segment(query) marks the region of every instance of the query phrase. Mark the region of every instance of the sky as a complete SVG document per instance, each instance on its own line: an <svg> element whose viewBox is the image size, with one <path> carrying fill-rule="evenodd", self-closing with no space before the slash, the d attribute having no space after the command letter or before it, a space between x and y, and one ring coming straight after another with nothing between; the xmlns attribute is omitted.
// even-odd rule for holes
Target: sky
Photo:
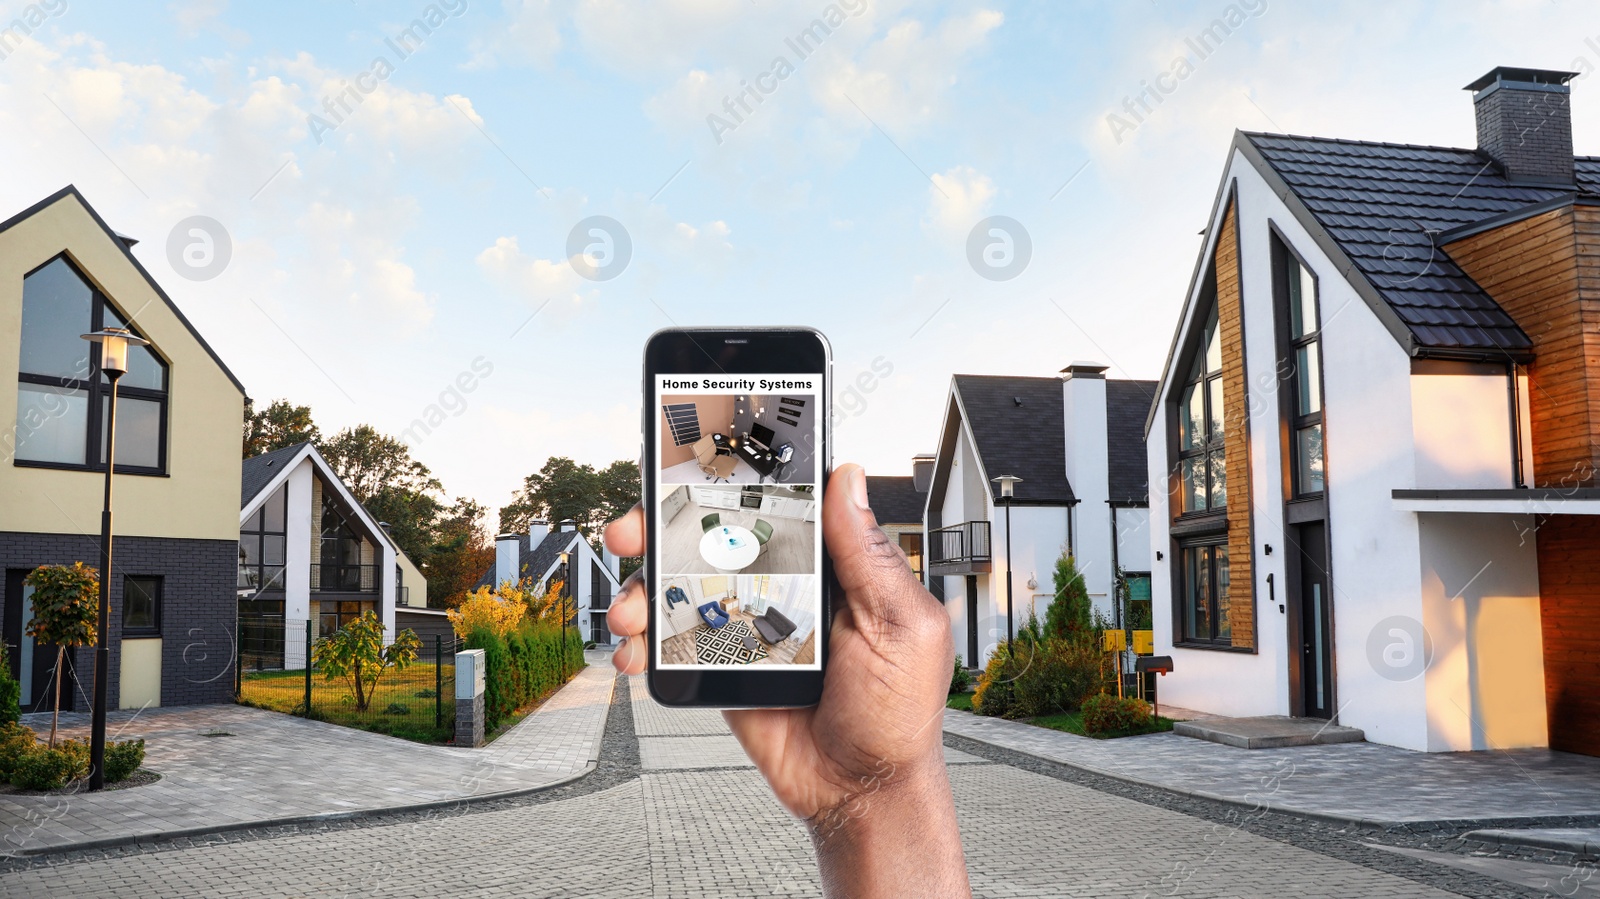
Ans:
<svg viewBox="0 0 1600 899"><path fill-rule="evenodd" d="M551 455L599 465L639 455L642 343L655 329L677 326L813 326L832 342L838 387L834 456L880 474L908 474L912 455L933 450L953 373L1051 376L1074 360L1101 361L1113 377L1158 378L1234 129L1462 147L1475 146L1469 82L1498 64L1572 70L1576 152L1600 155L1600 10L1569 0L1426 2L912 2L908 0L513 0L140 3L2 0L0 51L0 219L74 183L114 229L143 241L133 250L262 406L279 397L310 406L324 431L365 423L406 438L451 494L499 507Z"/></svg>

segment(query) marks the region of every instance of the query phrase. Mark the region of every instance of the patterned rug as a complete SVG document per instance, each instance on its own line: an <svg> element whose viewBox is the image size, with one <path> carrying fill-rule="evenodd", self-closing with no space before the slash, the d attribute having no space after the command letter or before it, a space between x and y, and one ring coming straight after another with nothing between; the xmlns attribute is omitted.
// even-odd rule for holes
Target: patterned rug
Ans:
<svg viewBox="0 0 1600 899"><path fill-rule="evenodd" d="M767 649L748 624L742 621L732 621L719 630L702 624L695 634L696 658L700 664L748 664L767 657ZM757 648L753 651L745 648L741 639L746 633L756 641Z"/></svg>

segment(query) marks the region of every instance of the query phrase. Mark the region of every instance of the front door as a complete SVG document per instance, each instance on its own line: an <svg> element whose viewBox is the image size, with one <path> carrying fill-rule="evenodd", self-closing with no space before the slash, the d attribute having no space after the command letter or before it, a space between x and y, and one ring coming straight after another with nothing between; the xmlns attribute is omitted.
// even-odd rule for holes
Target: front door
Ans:
<svg viewBox="0 0 1600 899"><path fill-rule="evenodd" d="M21 688L19 706L23 712L48 711L54 708L54 669L57 659L57 647L46 644L36 644L33 638L26 635L25 626L32 617L32 587L24 584L24 580L33 569L9 569L6 573L6 598L3 631L8 663ZM65 657L64 669L68 676L61 689L61 709L72 710L75 681L72 676L72 661L70 654Z"/></svg>
<svg viewBox="0 0 1600 899"><path fill-rule="evenodd" d="M1326 548L1326 525L1320 521L1294 527L1299 556L1297 603L1299 608L1300 684L1304 716L1331 719L1335 713L1331 630L1332 614Z"/></svg>
<svg viewBox="0 0 1600 899"><path fill-rule="evenodd" d="M978 592L976 575L968 575L964 577L966 590L967 652L965 662L968 667L980 667L979 651L978 616Z"/></svg>

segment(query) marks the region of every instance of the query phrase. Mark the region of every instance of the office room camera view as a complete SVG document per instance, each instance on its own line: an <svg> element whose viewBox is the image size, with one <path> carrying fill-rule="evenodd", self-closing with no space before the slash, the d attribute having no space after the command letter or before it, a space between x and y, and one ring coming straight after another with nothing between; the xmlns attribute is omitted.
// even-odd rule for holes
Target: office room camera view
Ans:
<svg viewBox="0 0 1600 899"><path fill-rule="evenodd" d="M820 601L819 504L814 432L818 408L814 395L679 394L660 396L657 518L659 565L656 595L658 656L661 666L732 666L770 663L817 668L816 633Z"/></svg>

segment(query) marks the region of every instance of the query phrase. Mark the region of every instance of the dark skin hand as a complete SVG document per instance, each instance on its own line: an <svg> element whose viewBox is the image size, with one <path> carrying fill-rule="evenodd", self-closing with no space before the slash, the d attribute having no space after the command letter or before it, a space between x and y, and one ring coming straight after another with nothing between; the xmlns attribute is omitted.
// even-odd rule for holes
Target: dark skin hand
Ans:
<svg viewBox="0 0 1600 899"><path fill-rule="evenodd" d="M822 506L822 533L843 595L836 593L823 696L814 708L724 711L726 721L785 809L808 822L828 896L971 896L943 755L941 722L955 653L944 609L916 578L899 548L879 527L868 506L864 470L847 464L832 472ZM628 638L612 657L623 674L639 674L647 667L648 607L642 578L632 577L607 616L612 632ZM619 556L643 555L645 544L643 511L638 507L606 528L606 547Z"/></svg>

